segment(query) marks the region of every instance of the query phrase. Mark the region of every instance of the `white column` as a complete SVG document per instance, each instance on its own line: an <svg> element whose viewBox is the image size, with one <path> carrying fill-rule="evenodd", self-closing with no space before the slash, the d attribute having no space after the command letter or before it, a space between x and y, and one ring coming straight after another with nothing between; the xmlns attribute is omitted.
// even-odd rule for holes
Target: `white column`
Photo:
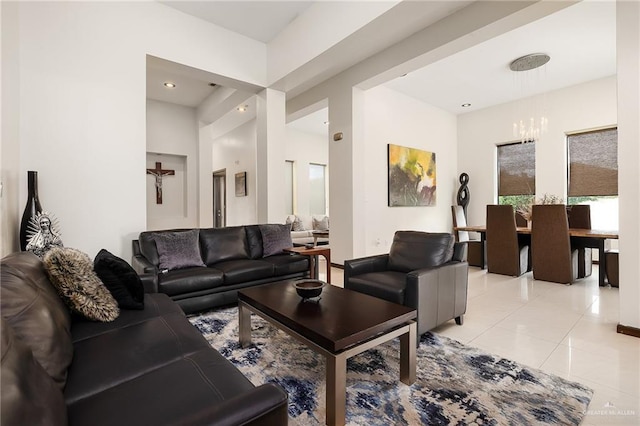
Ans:
<svg viewBox="0 0 640 426"><path fill-rule="evenodd" d="M364 206L365 192L364 171L366 166L362 156L357 156L366 149L363 136L364 124L363 109L364 95L361 89L348 87L334 90L329 96L329 161L330 237L332 252L332 262L342 264L345 260L360 256L365 253L365 212ZM342 132L342 139L334 142L334 135Z"/></svg>
<svg viewBox="0 0 640 426"><path fill-rule="evenodd" d="M640 262L640 196L640 177L638 165L640 161L640 92L640 1L617 1L617 56L618 116L619 218L619 238L620 315L619 324L640 329Z"/></svg>
<svg viewBox="0 0 640 426"><path fill-rule="evenodd" d="M285 167L284 169L286 141L286 109L285 105L286 99L285 93L271 89L265 89L257 95L257 142L256 177L247 176L247 179L256 179L257 197L257 213L258 223L284 223L286 217L285 200Z"/></svg>

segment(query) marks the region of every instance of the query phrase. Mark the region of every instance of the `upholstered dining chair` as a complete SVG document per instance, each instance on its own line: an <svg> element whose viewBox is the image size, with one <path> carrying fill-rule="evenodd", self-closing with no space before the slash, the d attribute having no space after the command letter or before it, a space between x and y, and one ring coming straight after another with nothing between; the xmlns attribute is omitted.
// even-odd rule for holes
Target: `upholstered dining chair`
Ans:
<svg viewBox="0 0 640 426"><path fill-rule="evenodd" d="M567 211L569 228L591 229L591 224L590 205L573 205L571 206L567 206ZM590 248L579 245L579 241L572 242L573 246L578 249L578 279L592 275L592 249Z"/></svg>
<svg viewBox="0 0 640 426"><path fill-rule="evenodd" d="M456 236L456 241L462 243L466 243L466 259L470 266L474 266L483 268L485 266L484 251L482 247L483 242L480 240L471 240L468 231L454 231L454 235ZM463 207L459 205L452 205L453 228L467 226L467 223Z"/></svg>
<svg viewBox="0 0 640 426"><path fill-rule="evenodd" d="M550 204L546 205L533 205L531 241L533 275L534 279L561 283L570 284L578 278L578 250L571 246L566 206L562 204Z"/></svg>
<svg viewBox="0 0 640 426"><path fill-rule="evenodd" d="M527 239L517 235L515 218L513 206L509 205L487 205L486 214L486 248L487 266L488 272L514 276L519 276L530 270L529 265L529 245Z"/></svg>

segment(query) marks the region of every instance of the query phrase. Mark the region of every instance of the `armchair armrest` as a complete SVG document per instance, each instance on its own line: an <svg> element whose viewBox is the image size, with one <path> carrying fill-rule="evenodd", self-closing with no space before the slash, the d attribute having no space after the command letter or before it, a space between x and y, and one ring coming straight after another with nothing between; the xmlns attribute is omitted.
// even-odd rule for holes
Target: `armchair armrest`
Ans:
<svg viewBox="0 0 640 426"><path fill-rule="evenodd" d="M345 288L348 288L349 277L372 272L379 272L387 270L389 255L387 254L380 254L382 255L377 255L360 258L357 259L345 260L344 265L344 282Z"/></svg>
<svg viewBox="0 0 640 426"><path fill-rule="evenodd" d="M141 276L146 273L152 273L157 275L158 271L155 265L148 261L146 257L141 253L140 249L139 240L132 240L132 262L131 264L135 271Z"/></svg>
<svg viewBox="0 0 640 426"><path fill-rule="evenodd" d="M250 391L224 401L218 404L208 406L197 412L193 412L180 423L183 425L214 425L218 426L251 425L288 425L288 396L281 387L273 383L267 383L255 388Z"/></svg>
<svg viewBox="0 0 640 426"><path fill-rule="evenodd" d="M157 274L153 273L146 273L142 274L139 274L139 276L143 285L144 291L146 293L158 293L158 278Z"/></svg>
<svg viewBox="0 0 640 426"><path fill-rule="evenodd" d="M468 280L468 262L463 262L452 261L437 267L427 268L413 271L407 274L405 294L405 305L417 309L418 314L417 323L419 335L449 320L460 317L466 312Z"/></svg>

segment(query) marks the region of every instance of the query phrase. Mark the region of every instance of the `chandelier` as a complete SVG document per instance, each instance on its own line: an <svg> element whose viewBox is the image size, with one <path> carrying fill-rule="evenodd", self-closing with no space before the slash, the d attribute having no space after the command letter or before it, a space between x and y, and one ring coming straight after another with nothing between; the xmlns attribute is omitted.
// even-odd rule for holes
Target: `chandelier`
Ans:
<svg viewBox="0 0 640 426"><path fill-rule="evenodd" d="M544 96L542 100L538 97L532 97L530 101L522 101L521 107L517 109L518 118L513 121L513 136L523 143L537 140L541 135L547 131L548 125L548 119L545 115L545 107ZM514 76L516 84L523 93L532 93L539 89L541 79L545 70L543 67L550 59L549 55L541 53L534 53L516 59L511 62L509 66L511 70L515 72Z"/></svg>

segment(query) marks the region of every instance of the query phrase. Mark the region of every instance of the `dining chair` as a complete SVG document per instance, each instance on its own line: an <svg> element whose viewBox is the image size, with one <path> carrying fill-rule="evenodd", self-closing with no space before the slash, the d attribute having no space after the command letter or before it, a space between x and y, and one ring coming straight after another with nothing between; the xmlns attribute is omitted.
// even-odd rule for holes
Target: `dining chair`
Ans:
<svg viewBox="0 0 640 426"><path fill-rule="evenodd" d="M570 238L567 212L565 204L550 204L546 205L533 205L531 240L533 279L570 284L578 278L578 252L577 248L572 247Z"/></svg>
<svg viewBox="0 0 640 426"><path fill-rule="evenodd" d="M484 254L484 250L482 250L482 246L483 242L480 240L471 240L468 231L453 231L457 242L466 243L466 259L470 266L474 266L483 268L485 264ZM452 211L453 227L463 227L467 226L467 223L463 207L459 205L452 205L451 207Z"/></svg>
<svg viewBox="0 0 640 426"><path fill-rule="evenodd" d="M592 229L591 224L590 205L573 205L571 206L567 206L567 211L569 228ZM578 249L578 278L583 278L592 275L592 248L581 246L579 241L572 241L573 246Z"/></svg>
<svg viewBox="0 0 640 426"><path fill-rule="evenodd" d="M516 224L517 227L526 227L528 226L528 222L526 218L520 213L519 212L515 212L515 216Z"/></svg>
<svg viewBox="0 0 640 426"><path fill-rule="evenodd" d="M529 245L525 238L520 238L517 233L513 206L509 205L487 205L486 214L486 251L488 272L514 276L519 276L530 270L529 265Z"/></svg>

